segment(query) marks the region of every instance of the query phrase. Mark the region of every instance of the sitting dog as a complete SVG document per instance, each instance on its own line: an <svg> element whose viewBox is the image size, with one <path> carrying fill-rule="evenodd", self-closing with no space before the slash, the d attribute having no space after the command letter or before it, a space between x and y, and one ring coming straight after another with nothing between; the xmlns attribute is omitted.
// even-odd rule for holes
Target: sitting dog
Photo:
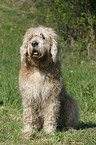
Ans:
<svg viewBox="0 0 96 145"><path fill-rule="evenodd" d="M23 40L23 43L20 49L21 59L21 67L19 75L19 86L22 97L23 111L24 128L24 132L27 131L36 131L34 130L43 128L46 132L53 132L55 131L57 127L62 128L76 128L78 124L79 115L78 110L78 106L75 100L72 98L66 93L64 85L61 71L60 67L60 63L58 59L58 55L60 51L60 48L58 44L58 37L54 30L52 28L42 27L44 26L40 26L36 28L30 28L26 33Z"/></svg>

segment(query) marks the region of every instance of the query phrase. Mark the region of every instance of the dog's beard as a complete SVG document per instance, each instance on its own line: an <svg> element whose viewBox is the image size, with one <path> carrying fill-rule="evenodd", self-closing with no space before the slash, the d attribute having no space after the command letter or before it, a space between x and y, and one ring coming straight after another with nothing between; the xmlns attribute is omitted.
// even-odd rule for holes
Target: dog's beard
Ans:
<svg viewBox="0 0 96 145"><path fill-rule="evenodd" d="M48 65L50 61L50 56L51 56L49 52L46 51L43 55L40 51L38 51L35 49L33 49L29 55L28 51L26 54L26 60L28 64L28 65L33 66L38 66L43 67L48 66Z"/></svg>

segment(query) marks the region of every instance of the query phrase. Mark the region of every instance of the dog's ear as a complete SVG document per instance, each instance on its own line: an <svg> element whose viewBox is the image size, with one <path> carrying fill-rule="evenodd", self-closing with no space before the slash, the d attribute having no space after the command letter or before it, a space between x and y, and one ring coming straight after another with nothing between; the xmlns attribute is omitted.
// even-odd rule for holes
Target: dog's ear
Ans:
<svg viewBox="0 0 96 145"><path fill-rule="evenodd" d="M59 44L58 36L51 28L51 53L53 62L56 62L57 61L57 57L62 51Z"/></svg>
<svg viewBox="0 0 96 145"><path fill-rule="evenodd" d="M32 36L31 32L32 34L32 28L28 29L24 36L23 43L21 47L20 47L21 61L21 62L25 59L27 51L29 50L28 47L29 40L30 40Z"/></svg>
<svg viewBox="0 0 96 145"><path fill-rule="evenodd" d="M26 53L27 50L26 50L24 45L22 43L22 47L21 45L20 49L21 61L22 62L24 60Z"/></svg>
<svg viewBox="0 0 96 145"><path fill-rule="evenodd" d="M25 59L27 51L28 43L26 37L24 35L23 43L21 47L20 48L21 61L21 62Z"/></svg>

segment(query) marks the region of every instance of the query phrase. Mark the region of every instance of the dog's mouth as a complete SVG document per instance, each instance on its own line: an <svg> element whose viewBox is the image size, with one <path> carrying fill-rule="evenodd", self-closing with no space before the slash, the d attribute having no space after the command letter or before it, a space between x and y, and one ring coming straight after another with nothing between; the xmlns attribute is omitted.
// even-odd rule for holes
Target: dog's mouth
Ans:
<svg viewBox="0 0 96 145"><path fill-rule="evenodd" d="M39 59L43 57L43 54L42 54L35 49L32 51L32 57L34 58L38 58Z"/></svg>

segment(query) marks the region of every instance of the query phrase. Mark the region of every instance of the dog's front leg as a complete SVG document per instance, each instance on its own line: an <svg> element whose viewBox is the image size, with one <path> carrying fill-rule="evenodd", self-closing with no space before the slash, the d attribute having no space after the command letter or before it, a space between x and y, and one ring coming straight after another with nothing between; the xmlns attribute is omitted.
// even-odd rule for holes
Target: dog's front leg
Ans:
<svg viewBox="0 0 96 145"><path fill-rule="evenodd" d="M24 132L34 132L36 130L41 128L43 123L42 119L40 115L40 110L38 110L38 109L35 104L35 107L32 103L32 102L28 104L28 101L23 101L23 114L24 128Z"/></svg>
<svg viewBox="0 0 96 145"><path fill-rule="evenodd" d="M43 127L44 131L49 132L47 133L54 132L56 130L57 124L57 120L59 109L59 102L57 100L53 102L56 102L54 103L52 102L46 105L44 112L44 123Z"/></svg>
<svg viewBox="0 0 96 145"><path fill-rule="evenodd" d="M32 119L32 110L31 106L23 106L23 118L24 126L24 130L22 131L27 132L31 132L33 130Z"/></svg>
<svg viewBox="0 0 96 145"><path fill-rule="evenodd" d="M23 98L22 102L23 108L23 116L24 130L22 131L26 132L29 132L34 131L33 118L33 113L32 102L27 98Z"/></svg>

